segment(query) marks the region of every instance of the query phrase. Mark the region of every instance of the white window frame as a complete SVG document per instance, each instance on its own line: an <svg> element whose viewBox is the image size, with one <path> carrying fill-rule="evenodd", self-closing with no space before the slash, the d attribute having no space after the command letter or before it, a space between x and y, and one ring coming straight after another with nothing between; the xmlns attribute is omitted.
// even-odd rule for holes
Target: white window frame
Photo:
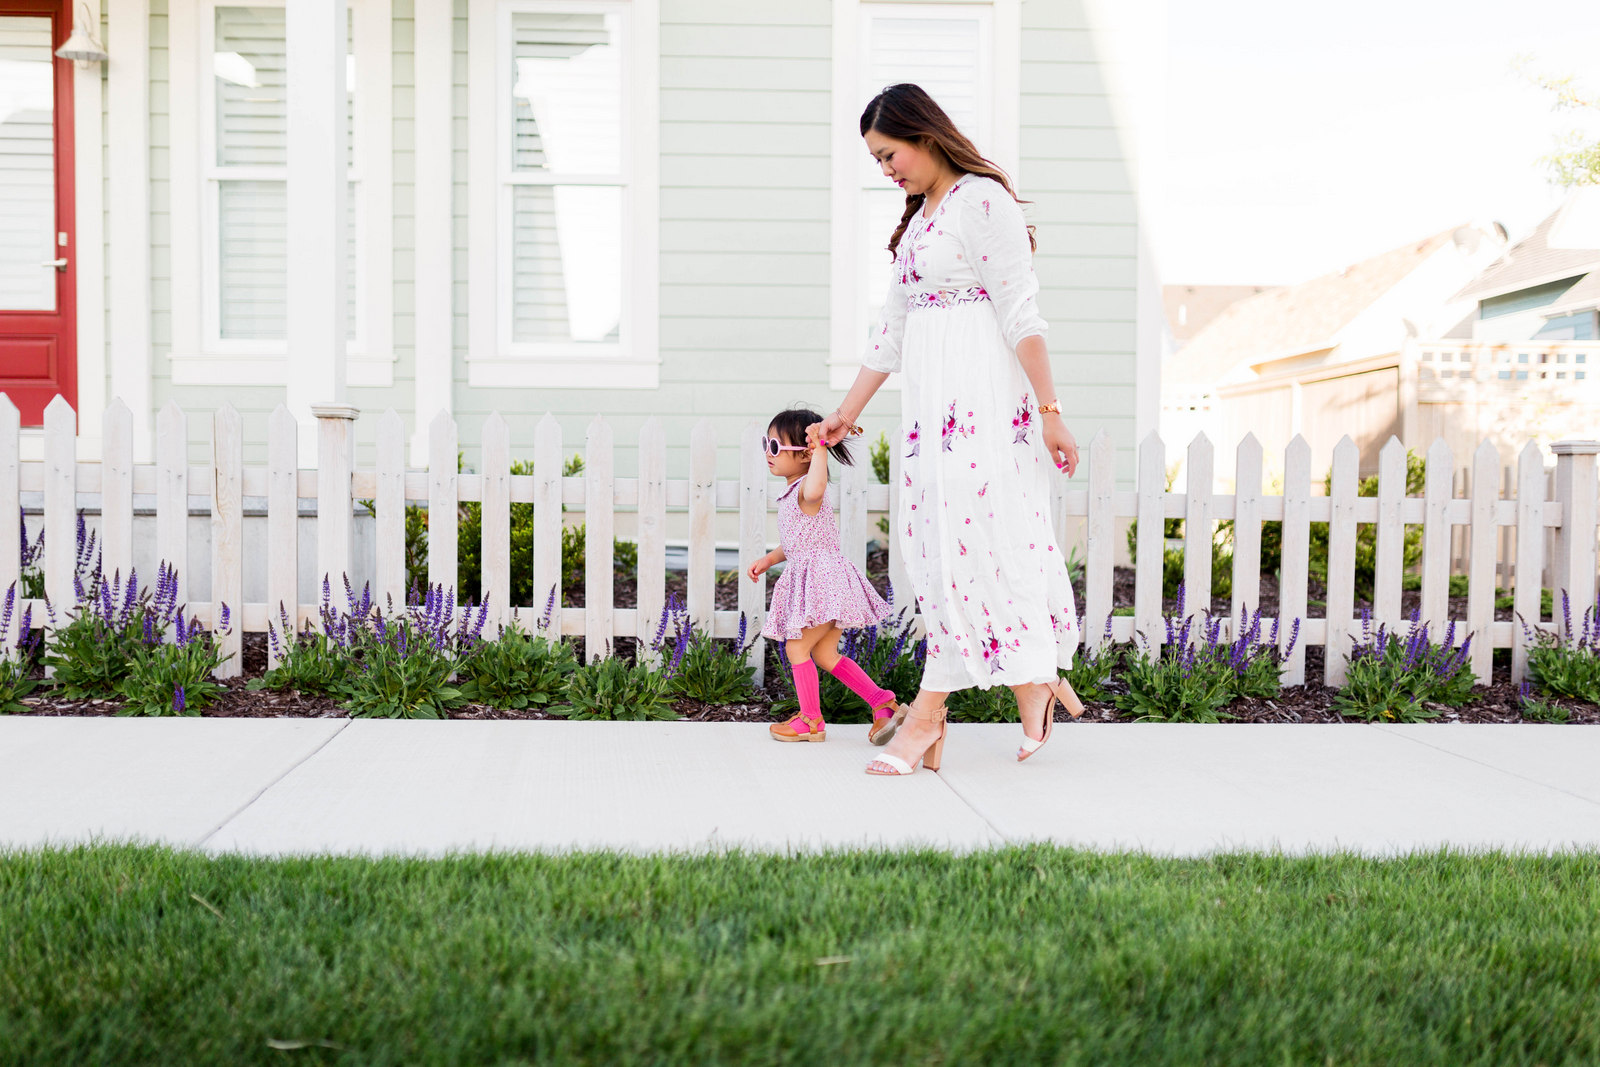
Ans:
<svg viewBox="0 0 1600 1067"><path fill-rule="evenodd" d="M284 0L195 0L173 4L170 13L171 156L172 342L170 356L172 379L176 385L286 385L288 373L287 341L225 339L220 336L219 190L221 180L287 180L287 167L219 167L216 162L215 93L213 61L216 8L230 6L284 7ZM386 387L393 384L392 0L347 0L352 14L352 53L357 57L353 123L354 148L347 179L356 183L354 202L357 279L355 329L345 345L349 385ZM199 203L199 211L181 209L178 205ZM186 106L178 103L180 92L191 96Z"/></svg>
<svg viewBox="0 0 1600 1067"><path fill-rule="evenodd" d="M468 378L469 387L614 388L656 388L659 383L658 303L659 249L659 0L469 0L468 125L469 160L468 201ZM511 338L512 265L510 220L513 184L541 184L540 177L512 175L510 126L513 67L508 46L512 15L525 12L617 13L621 16L622 126L622 312L618 344L514 342Z"/></svg>
<svg viewBox="0 0 1600 1067"><path fill-rule="evenodd" d="M827 362L829 388L844 391L854 384L869 327L880 309L866 306L866 266L858 260L864 201L859 182L860 155L865 152L857 123L868 98L861 98L862 62L869 17L886 13L918 18L971 18L977 15L986 25L989 46L986 61L988 85L981 88L988 98L986 129L978 131L978 147L1017 181L1020 158L1020 0L833 0L833 24L830 311L830 350ZM899 375L891 373L885 387L899 388ZM880 269L888 271L887 256Z"/></svg>

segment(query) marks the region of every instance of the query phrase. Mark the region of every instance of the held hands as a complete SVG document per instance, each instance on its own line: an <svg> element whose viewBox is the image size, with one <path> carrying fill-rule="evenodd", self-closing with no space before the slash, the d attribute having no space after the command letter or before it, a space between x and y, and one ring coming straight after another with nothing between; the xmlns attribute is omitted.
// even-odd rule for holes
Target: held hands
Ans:
<svg viewBox="0 0 1600 1067"><path fill-rule="evenodd" d="M807 428L807 445L813 445L814 438L818 436L830 447L839 443L848 434L850 426L837 411L826 416L822 422L813 424Z"/></svg>
<svg viewBox="0 0 1600 1067"><path fill-rule="evenodd" d="M1043 440L1048 454L1052 462L1069 477L1073 476L1079 462L1079 453L1075 439L1064 423L1060 416L1052 412L1044 416L1042 424Z"/></svg>

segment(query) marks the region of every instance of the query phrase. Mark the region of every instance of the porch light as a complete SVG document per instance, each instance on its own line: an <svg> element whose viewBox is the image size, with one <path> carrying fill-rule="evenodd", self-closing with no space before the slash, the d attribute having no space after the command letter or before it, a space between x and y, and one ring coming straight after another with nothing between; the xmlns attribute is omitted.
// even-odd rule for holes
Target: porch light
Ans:
<svg viewBox="0 0 1600 1067"><path fill-rule="evenodd" d="M87 4L79 4L81 16L75 20L73 30L62 46L54 54L61 58L76 61L80 68L86 68L92 63L102 63L108 61L109 56L104 47L86 26L92 21Z"/></svg>

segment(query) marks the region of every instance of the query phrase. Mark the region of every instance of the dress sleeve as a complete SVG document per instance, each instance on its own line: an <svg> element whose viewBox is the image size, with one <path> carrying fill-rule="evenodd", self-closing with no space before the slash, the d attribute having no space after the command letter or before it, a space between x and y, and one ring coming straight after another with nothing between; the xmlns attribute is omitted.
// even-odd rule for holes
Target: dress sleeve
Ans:
<svg viewBox="0 0 1600 1067"><path fill-rule="evenodd" d="M867 369L887 373L898 372L901 367L901 345L907 311L908 288L901 281L901 269L898 260L891 266L892 279L886 300L880 314L878 327L869 337L861 362ZM910 239L908 234L902 239Z"/></svg>
<svg viewBox="0 0 1600 1067"><path fill-rule="evenodd" d="M1021 340L1029 336L1045 334L1047 327L1037 308L1038 281L1034 271L1026 221L1020 206L997 182L990 189L973 189L974 194L965 204L965 218L962 230L963 242L975 272L994 305L1007 344L1014 349Z"/></svg>

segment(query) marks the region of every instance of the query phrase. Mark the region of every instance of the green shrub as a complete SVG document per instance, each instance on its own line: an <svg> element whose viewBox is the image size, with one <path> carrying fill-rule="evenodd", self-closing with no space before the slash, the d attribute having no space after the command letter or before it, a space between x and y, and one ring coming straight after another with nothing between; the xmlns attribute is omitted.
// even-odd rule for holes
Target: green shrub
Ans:
<svg viewBox="0 0 1600 1067"><path fill-rule="evenodd" d="M669 720L676 717L670 698L670 677L643 664L631 665L616 657L607 657L596 662L578 667L567 679L564 704L550 706L550 714L577 720L605 720L624 721Z"/></svg>
<svg viewBox="0 0 1600 1067"><path fill-rule="evenodd" d="M1107 686L1120 658L1120 650L1112 644L1112 629L1111 616L1107 616L1099 648L1090 649L1081 643L1071 667L1061 673L1081 699L1103 702L1111 696ZM1085 619L1079 619L1080 638L1084 635Z"/></svg>
<svg viewBox="0 0 1600 1067"><path fill-rule="evenodd" d="M8 589L3 610L0 614L0 714L28 710L22 700L39 685L31 676L38 642L31 629L31 607L25 610L19 622L18 638L13 646L7 647L7 643L17 595L17 583L13 582Z"/></svg>
<svg viewBox="0 0 1600 1067"><path fill-rule="evenodd" d="M117 714L153 716L177 715L198 716L203 708L211 705L226 690L212 678L214 673L228 657L222 654L211 634L192 618L186 627L180 610L174 625L174 642L160 642L146 646L133 662L119 689L123 702ZM225 608L218 632L227 633L227 613Z"/></svg>
<svg viewBox="0 0 1600 1067"><path fill-rule="evenodd" d="M345 679L335 685L334 692L353 717L442 718L467 701L453 681L464 660L476 649L488 613L485 605L465 612L457 623L455 595L441 586L430 587L422 603L408 605L404 613L391 618L372 608L369 592L364 590L358 601L346 580L347 598L351 609L331 627L349 664Z"/></svg>
<svg viewBox="0 0 1600 1067"><path fill-rule="evenodd" d="M1519 688L1520 715L1527 721L1554 724L1566 724L1570 718L1570 711L1551 701L1545 701L1534 696L1531 683L1525 680Z"/></svg>
<svg viewBox="0 0 1600 1067"><path fill-rule="evenodd" d="M1527 641L1529 678L1544 692L1559 697L1600 704L1600 618L1594 605L1586 609L1578 628L1572 626L1571 605L1567 592L1563 589L1561 597L1563 629L1558 633L1532 627L1523 619L1522 624Z"/></svg>
<svg viewBox="0 0 1600 1067"><path fill-rule="evenodd" d="M873 472L879 484L888 484L891 476L891 462L889 450L890 447L886 432L881 432L870 448L870 458Z"/></svg>
<svg viewBox="0 0 1600 1067"><path fill-rule="evenodd" d="M139 589L135 573L124 584L118 574L108 581L96 566L87 584L75 579L75 603L64 623L58 620L55 606L45 600L50 623L46 634L44 664L53 671L52 684L67 699L116 699L136 659L156 640L155 631L172 622L176 611L177 582L172 576L169 598L167 582L171 571L163 567L159 604Z"/></svg>
<svg viewBox="0 0 1600 1067"><path fill-rule="evenodd" d="M549 641L541 634L532 636L514 623L501 629L497 639L481 642L463 664L461 672L465 679L460 691L466 700L512 710L544 707L562 698L569 677L578 667L573 646L565 641Z"/></svg>
<svg viewBox="0 0 1600 1067"><path fill-rule="evenodd" d="M738 638L731 643L719 641L695 627L680 599L673 593L668 597L649 648L665 665L672 697L715 704L738 703L755 699L754 664L749 662L748 655L758 635L751 635L747 641L747 619L741 612Z"/></svg>
<svg viewBox="0 0 1600 1067"><path fill-rule="evenodd" d="M1275 619L1270 635L1262 641L1260 611L1245 615L1240 634L1230 644L1220 641L1221 618L1204 613L1186 618L1181 590L1173 613L1165 618L1166 643L1157 651L1150 649L1142 633L1138 635L1143 654L1128 650L1121 659L1128 692L1113 699L1118 708L1142 721L1185 722L1216 722L1233 717L1221 709L1238 697L1272 697L1280 693L1282 661L1297 643L1300 620L1294 620L1288 647L1280 654L1278 647L1278 623Z"/></svg>
<svg viewBox="0 0 1600 1067"><path fill-rule="evenodd" d="M1333 708L1343 714L1369 721L1414 722L1435 718L1439 713L1426 704L1459 705L1467 700L1474 680L1468 661L1472 639L1470 634L1458 648L1454 644L1456 624L1451 621L1441 644L1433 644L1427 625L1420 623L1418 613L1413 613L1405 641L1382 625L1373 631L1370 611L1363 610L1361 639L1354 639L1345 682L1334 698Z"/></svg>
<svg viewBox="0 0 1600 1067"><path fill-rule="evenodd" d="M950 693L947 699L948 716L954 721L991 723L1018 722L1019 715L1014 694L1008 685L996 685L986 690L973 687Z"/></svg>
<svg viewBox="0 0 1600 1067"><path fill-rule="evenodd" d="M330 608L328 582L324 579L321 611L323 629L320 633L309 625L302 631L296 634L285 607L280 603L279 627L274 627L269 619L268 640L276 665L269 668L262 676L247 683L246 690L292 690L310 694L332 694L352 670L351 657L340 644L338 618Z"/></svg>

